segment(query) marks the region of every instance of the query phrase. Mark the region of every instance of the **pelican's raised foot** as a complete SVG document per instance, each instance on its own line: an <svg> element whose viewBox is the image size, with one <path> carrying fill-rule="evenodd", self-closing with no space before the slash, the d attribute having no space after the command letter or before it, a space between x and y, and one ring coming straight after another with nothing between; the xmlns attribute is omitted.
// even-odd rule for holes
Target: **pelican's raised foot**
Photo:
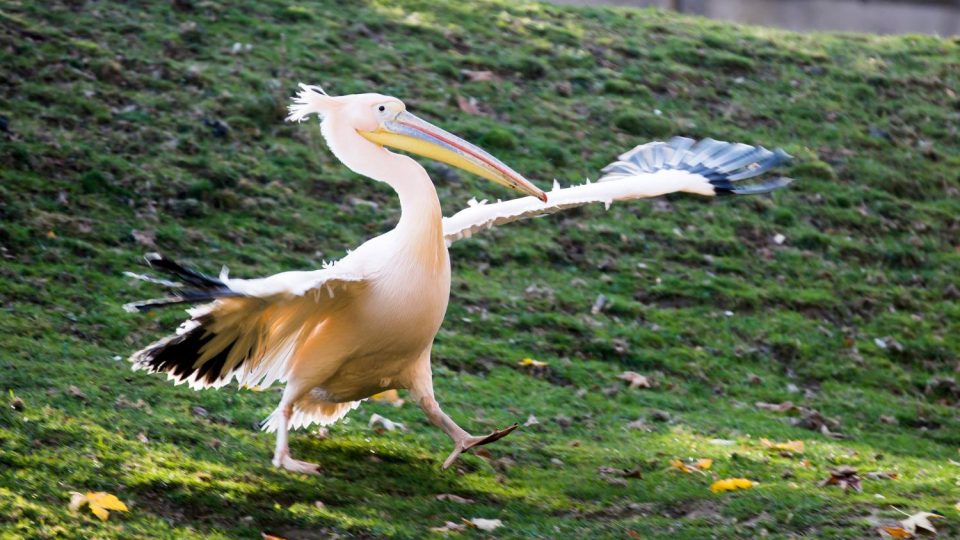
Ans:
<svg viewBox="0 0 960 540"><path fill-rule="evenodd" d="M278 458L274 458L273 463L276 467L292 472L313 475L319 475L319 465L313 463L297 460L292 458L288 455L283 456Z"/></svg>
<svg viewBox="0 0 960 540"><path fill-rule="evenodd" d="M516 429L520 425L516 423L508 427L500 430L496 430L485 436L466 436L455 441L454 449L444 462L441 468L445 470L450 467L460 454L476 446L484 445L498 440L506 436Z"/></svg>

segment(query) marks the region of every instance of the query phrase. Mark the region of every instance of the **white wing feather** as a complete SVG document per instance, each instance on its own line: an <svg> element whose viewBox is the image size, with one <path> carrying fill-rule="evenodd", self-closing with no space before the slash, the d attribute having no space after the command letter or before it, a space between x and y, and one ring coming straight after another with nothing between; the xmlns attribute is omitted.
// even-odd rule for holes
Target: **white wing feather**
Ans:
<svg viewBox="0 0 960 540"><path fill-rule="evenodd" d="M663 170L658 172L616 177L605 180L561 189L557 184L548 194L548 202L544 203L532 196L489 204L472 202L471 206L443 220L443 232L448 245L460 239L469 237L481 230L523 219L549 214L593 203L602 203L608 208L613 202L655 197L679 191L714 196L714 187L702 176L679 170Z"/></svg>

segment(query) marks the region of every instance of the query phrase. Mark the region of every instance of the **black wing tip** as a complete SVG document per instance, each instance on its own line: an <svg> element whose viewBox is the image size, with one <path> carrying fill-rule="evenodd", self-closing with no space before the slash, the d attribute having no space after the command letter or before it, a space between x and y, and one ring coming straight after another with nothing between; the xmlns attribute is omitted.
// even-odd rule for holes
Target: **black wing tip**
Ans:
<svg viewBox="0 0 960 540"><path fill-rule="evenodd" d="M197 359L203 355L206 347L217 335L209 330L208 325L211 321L203 316L193 319L197 326L178 334L169 336L132 355L131 360L135 369L155 373L164 372L178 383L187 382L194 388L203 388L222 385L229 380L233 373L246 359L238 363L225 373L225 365L236 342L230 343L216 354L197 365Z"/></svg>
<svg viewBox="0 0 960 540"><path fill-rule="evenodd" d="M769 193L787 186L794 181L791 177L776 177L761 183L740 186L728 181L721 183L717 183L711 181L718 196L742 195L756 195Z"/></svg>
<svg viewBox="0 0 960 540"><path fill-rule="evenodd" d="M757 184L740 186L737 182L759 176L793 159L782 147L771 151L760 145L753 146L745 144L721 141L708 137L698 140L676 135L666 142L657 141L638 146L619 156L619 160L602 169L608 178L667 170L681 170L702 176L713 186L716 195L750 195L768 193L788 185L792 180L785 177L776 177Z"/></svg>
<svg viewBox="0 0 960 540"><path fill-rule="evenodd" d="M135 274L131 272L124 273L132 277L166 287L170 292L170 296L128 303L123 305L124 310L131 313L142 312L157 308L186 303L200 303L212 301L220 298L245 296L233 290L222 280L185 267L174 261L156 252L149 252L144 255L144 259L150 267L164 273L172 275L184 282L183 284L156 278L151 276Z"/></svg>

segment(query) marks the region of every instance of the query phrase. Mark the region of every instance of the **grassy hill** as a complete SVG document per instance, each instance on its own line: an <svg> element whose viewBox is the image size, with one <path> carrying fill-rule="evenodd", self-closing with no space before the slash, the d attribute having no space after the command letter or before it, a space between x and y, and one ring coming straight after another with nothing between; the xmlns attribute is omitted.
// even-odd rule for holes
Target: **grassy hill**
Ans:
<svg viewBox="0 0 960 540"><path fill-rule="evenodd" d="M960 40L918 36L804 35L642 10L564 8L525 2L294 2L290 1L28 2L5 0L0 9L0 538L259 538L261 531L288 538L369 537L419 538L460 517L501 519L497 537L788 538L873 538L908 512L938 511L940 532L960 536L958 373L960 366ZM295 433L293 453L322 465L322 478L277 472L269 463L274 439L255 427L276 406L280 394L227 389L197 393L128 368L127 355L175 327L183 312L129 315L120 304L157 293L121 275L142 268L141 253L155 249L215 273L223 263L238 277L315 267L394 225L399 207L392 191L345 170L324 147L317 124L284 125L284 108L298 81L323 85L333 94L375 91L399 96L418 114L482 146L541 185L582 180L634 144L678 134L784 147L798 159L785 171L798 182L771 197L715 200L684 196L572 212L488 232L453 245L453 299L434 351L438 399L462 425L478 432L533 416L540 421L463 460L455 472L438 470L450 442L414 407L369 402L328 432ZM482 180L428 163L448 216L471 198L513 196ZM67 509L71 491L113 492L131 508L105 521ZM841 466L857 469L863 492L818 484ZM760 482L751 490L712 494L710 483L733 476ZM374 412L407 425L410 431L377 433L366 426ZM626 370L648 375L656 386L632 390L616 377ZM670 461L712 458L708 472L680 473ZM760 439L804 442L803 453L766 448ZM549 365L535 372L517 364L528 356ZM470 498L470 505L436 498L440 493ZM468 529L463 537L492 536Z"/></svg>

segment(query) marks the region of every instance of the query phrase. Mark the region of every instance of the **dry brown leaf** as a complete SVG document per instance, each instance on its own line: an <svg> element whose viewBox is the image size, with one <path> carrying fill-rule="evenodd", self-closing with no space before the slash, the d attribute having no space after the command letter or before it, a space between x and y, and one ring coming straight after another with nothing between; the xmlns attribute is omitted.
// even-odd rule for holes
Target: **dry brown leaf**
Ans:
<svg viewBox="0 0 960 540"><path fill-rule="evenodd" d="M263 532L261 532L261 536L262 540L286 540L285 538L273 535Z"/></svg>
<svg viewBox="0 0 960 540"><path fill-rule="evenodd" d="M479 108L477 100L471 97L467 98L462 96L457 96L457 103L460 110L466 113L474 115L483 115L483 112Z"/></svg>
<svg viewBox="0 0 960 540"><path fill-rule="evenodd" d="M776 412L786 412L795 409L796 407L791 401L786 401L778 404L763 402L756 402L755 405L758 409L766 410Z"/></svg>
<svg viewBox="0 0 960 540"><path fill-rule="evenodd" d="M148 230L139 230L135 229L131 231L131 235L138 244L145 247L155 247L156 236L154 231Z"/></svg>
<svg viewBox="0 0 960 540"><path fill-rule="evenodd" d="M845 491L852 489L857 492L862 492L861 480L856 469L848 466L844 466L836 469L830 469L830 477L820 482L818 486L837 485Z"/></svg>
<svg viewBox="0 0 960 540"><path fill-rule="evenodd" d="M871 472L865 473L865 477L872 480L895 480L899 479L899 473L895 471L875 471Z"/></svg>
<svg viewBox="0 0 960 540"><path fill-rule="evenodd" d="M919 512L908 516L906 519L900 521L901 526L907 531L912 534L916 534L918 529L926 531L930 533L936 534L936 530L930 522L929 520L943 518L943 516L929 512Z"/></svg>
<svg viewBox="0 0 960 540"><path fill-rule="evenodd" d="M67 389L66 393L72 397L79 399L83 401L87 401L88 399L87 395L75 385L70 385Z"/></svg>
<svg viewBox="0 0 960 540"><path fill-rule="evenodd" d="M632 371L627 371L620 374L617 378L628 383L630 389L639 388L652 388L654 382L649 378L647 377Z"/></svg>

